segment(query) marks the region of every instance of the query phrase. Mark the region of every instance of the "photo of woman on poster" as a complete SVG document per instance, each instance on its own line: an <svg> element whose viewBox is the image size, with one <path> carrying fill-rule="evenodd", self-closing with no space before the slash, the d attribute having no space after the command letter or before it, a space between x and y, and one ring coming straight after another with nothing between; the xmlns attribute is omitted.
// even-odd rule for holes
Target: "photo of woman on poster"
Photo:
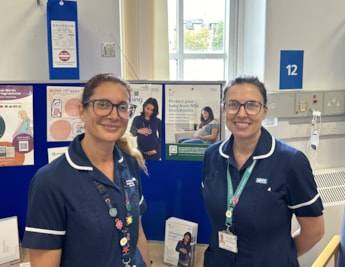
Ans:
<svg viewBox="0 0 345 267"><path fill-rule="evenodd" d="M200 119L200 123L197 128L197 131L194 133L193 138L180 138L178 139L178 143L185 144L210 144L216 141L217 137L218 137L219 127L218 122L214 117L213 111L212 111L211 107L207 106L205 106L201 111Z"/></svg>
<svg viewBox="0 0 345 267"><path fill-rule="evenodd" d="M137 143L137 148L141 151L143 155L145 160L161 160L161 131L162 121L157 116L159 113L158 101L154 98L150 97L143 104L143 110L140 115L136 116L133 120L130 130L131 134L136 137Z"/></svg>
<svg viewBox="0 0 345 267"><path fill-rule="evenodd" d="M191 252L192 250L191 245L191 241L192 237L190 232L185 232L187 233L184 233L183 239L179 241L178 242L176 246L176 251L179 252L179 256L177 266L180 267L190 267Z"/></svg>

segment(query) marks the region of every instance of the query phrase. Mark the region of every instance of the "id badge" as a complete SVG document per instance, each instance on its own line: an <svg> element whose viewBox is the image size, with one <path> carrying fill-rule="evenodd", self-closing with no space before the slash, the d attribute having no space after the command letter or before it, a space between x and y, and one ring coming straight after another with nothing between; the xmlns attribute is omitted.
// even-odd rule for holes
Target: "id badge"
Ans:
<svg viewBox="0 0 345 267"><path fill-rule="evenodd" d="M219 231L218 233L219 247L226 250L236 253L238 252L237 243L237 236L230 232L226 231Z"/></svg>

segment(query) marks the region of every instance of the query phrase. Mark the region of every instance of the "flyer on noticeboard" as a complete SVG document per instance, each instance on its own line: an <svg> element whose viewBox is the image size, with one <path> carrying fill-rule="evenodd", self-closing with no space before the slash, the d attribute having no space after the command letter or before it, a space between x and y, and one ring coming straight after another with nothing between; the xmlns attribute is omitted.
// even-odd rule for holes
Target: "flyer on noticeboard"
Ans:
<svg viewBox="0 0 345 267"><path fill-rule="evenodd" d="M33 86L2 85L0 88L0 166L9 166L34 165L34 140L33 117Z"/></svg>
<svg viewBox="0 0 345 267"><path fill-rule="evenodd" d="M132 145L141 151L146 161L147 160L161 160L162 127L162 84L150 84L138 83L140 84L131 83L132 92L131 93L131 103L137 106L134 115L129 119L127 131Z"/></svg>
<svg viewBox="0 0 345 267"><path fill-rule="evenodd" d="M222 84L213 84L166 84L165 91L165 118L166 160L202 160L206 149L210 144L219 140L220 134L220 123L221 119L220 102ZM212 140L210 135L215 135Z"/></svg>
<svg viewBox="0 0 345 267"><path fill-rule="evenodd" d="M78 113L78 106L81 100L81 96L83 87L77 86L47 86L47 141L71 141L75 136L84 132L84 124L81 120Z"/></svg>

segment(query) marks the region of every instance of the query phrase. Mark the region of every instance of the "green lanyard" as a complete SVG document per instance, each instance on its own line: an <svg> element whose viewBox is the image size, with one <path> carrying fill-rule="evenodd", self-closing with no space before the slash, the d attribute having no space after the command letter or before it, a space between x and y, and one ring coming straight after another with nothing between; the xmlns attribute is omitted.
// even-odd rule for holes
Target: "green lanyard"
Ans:
<svg viewBox="0 0 345 267"><path fill-rule="evenodd" d="M225 214L226 218L226 223L227 229L228 231L230 226L231 228L232 223L232 219L233 211L239 200L239 198L253 170L257 160L253 160L252 164L248 167L247 167L235 192L234 194L233 189L229 168L227 168L227 183L228 187L227 206L227 210Z"/></svg>

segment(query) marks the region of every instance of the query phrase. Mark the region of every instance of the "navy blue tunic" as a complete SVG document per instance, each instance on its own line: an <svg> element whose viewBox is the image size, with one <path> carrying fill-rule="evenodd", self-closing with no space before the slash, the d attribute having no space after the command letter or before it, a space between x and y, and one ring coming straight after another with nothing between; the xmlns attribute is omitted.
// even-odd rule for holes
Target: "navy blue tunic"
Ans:
<svg viewBox="0 0 345 267"><path fill-rule="evenodd" d="M139 216L147 209L142 193L138 166L136 160L116 147L114 148L115 182L113 183L98 170L92 166L82 149L80 144L83 134L74 139L66 153L49 164L41 168L35 175L30 185L26 228L23 240L23 247L35 249L43 249L47 250L62 249L61 266L70 267L83 266L87 267L104 266L122 266L120 239L119 231L114 226L114 219L110 217L108 208L105 204L93 181L95 180L104 185L109 194L113 204L117 209L123 222L126 214L124 188L120 180L124 178L132 180L129 192L133 222L130 226L131 252L135 251L138 238L138 230ZM127 174L131 177L123 177Z"/></svg>
<svg viewBox="0 0 345 267"><path fill-rule="evenodd" d="M203 176L203 195L206 209L212 225L212 233L209 246L205 253L204 262L206 267L277 267L294 267L298 266L296 247L291 234L291 220L293 214L300 217L314 217L322 215L323 208L309 161L302 152L283 142L273 137L262 127L262 133L257 146L253 154L239 172L237 169L232 150L233 136L210 146L205 153ZM246 168L252 163L254 159L258 159L256 165L233 212L233 223L231 230L237 237L238 254L222 249L218 247L218 231L226 230L225 221L225 212L227 208L227 178L226 171L229 167L234 191L236 189Z"/></svg>

